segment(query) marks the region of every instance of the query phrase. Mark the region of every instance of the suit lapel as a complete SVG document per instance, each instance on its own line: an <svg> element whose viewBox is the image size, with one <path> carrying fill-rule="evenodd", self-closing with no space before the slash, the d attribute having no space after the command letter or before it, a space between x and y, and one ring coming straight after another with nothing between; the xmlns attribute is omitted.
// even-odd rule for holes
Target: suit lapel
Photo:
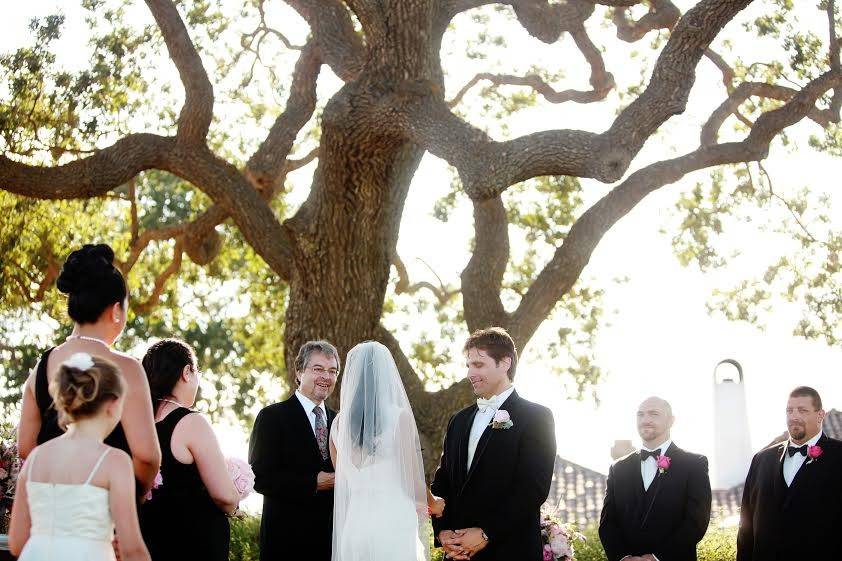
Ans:
<svg viewBox="0 0 842 561"><path fill-rule="evenodd" d="M454 471L457 475L457 488L461 490L463 489L468 477L468 470L467 463L470 434L473 422L478 412L477 406L475 404L471 410L464 418L459 427L456 435L457 439L457 453L455 456L456 465Z"/></svg>
<svg viewBox="0 0 842 561"><path fill-rule="evenodd" d="M787 452L787 442L781 443L782 451L777 455L776 460L777 464L774 471L775 475L773 482L773 491L777 505L781 505L787 497L789 490L784 477L783 470L784 459Z"/></svg>
<svg viewBox="0 0 842 561"><path fill-rule="evenodd" d="M465 486L469 482L478 465L485 450L497 430L492 428L490 423L484 430L478 442L471 465L465 480ZM513 391L510 395L498 409L506 409L509 413L514 423L514 418L511 408L516 405L518 398L517 392ZM471 417L471 422L468 426L468 439L470 434L476 412ZM467 462L467 454L466 456L466 464Z"/></svg>

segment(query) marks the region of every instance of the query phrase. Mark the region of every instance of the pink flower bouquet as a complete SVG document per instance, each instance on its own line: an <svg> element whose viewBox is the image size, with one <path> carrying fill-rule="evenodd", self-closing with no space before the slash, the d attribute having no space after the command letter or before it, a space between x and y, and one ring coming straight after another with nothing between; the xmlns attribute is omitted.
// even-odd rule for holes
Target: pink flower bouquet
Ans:
<svg viewBox="0 0 842 561"><path fill-rule="evenodd" d="M585 541L585 536L576 531L572 525L566 524L562 524L552 516L548 514L543 514L541 521L541 532L543 544L543 561L574 561L574 541Z"/></svg>
<svg viewBox="0 0 842 561"><path fill-rule="evenodd" d="M254 489L255 476L249 464L241 459L231 457L226 459L228 470L234 484L238 492L241 501L247 497Z"/></svg>
<svg viewBox="0 0 842 561"><path fill-rule="evenodd" d="M148 501L152 499L152 490L159 488L163 484L163 480L160 471L158 471L154 479L152 487L146 494L143 498Z"/></svg>

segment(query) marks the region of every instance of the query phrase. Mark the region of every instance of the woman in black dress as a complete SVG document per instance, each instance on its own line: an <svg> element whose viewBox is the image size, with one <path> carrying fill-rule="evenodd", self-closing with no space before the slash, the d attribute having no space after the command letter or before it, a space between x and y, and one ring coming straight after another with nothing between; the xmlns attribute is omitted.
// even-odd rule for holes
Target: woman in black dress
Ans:
<svg viewBox="0 0 842 561"><path fill-rule="evenodd" d="M63 434L48 389L50 380L56 376L59 366L73 354L82 352L105 359L115 364L122 374L126 387L126 399L121 421L104 442L131 454L140 497L150 488L160 465L160 451L155 430L147 380L141 364L134 358L110 348L123 331L127 319L128 291L123 275L113 264L114 252L107 244L94 245L88 244L70 254L63 266L57 281L59 291L68 295L67 313L74 323L72 334L65 341L43 353L36 367L25 383L18 437L20 455L25 459L34 447Z"/></svg>
<svg viewBox="0 0 842 561"><path fill-rule="evenodd" d="M142 360L149 382L155 412L156 428L162 451L161 485L152 491L152 498L142 505L140 513L141 530L153 561L181 561L188 559L207 561L228 561L230 530L226 514L236 511L240 497L228 471L225 460L210 424L205 417L192 409L198 389L199 375L194 350L181 340L165 339L151 346Z"/></svg>

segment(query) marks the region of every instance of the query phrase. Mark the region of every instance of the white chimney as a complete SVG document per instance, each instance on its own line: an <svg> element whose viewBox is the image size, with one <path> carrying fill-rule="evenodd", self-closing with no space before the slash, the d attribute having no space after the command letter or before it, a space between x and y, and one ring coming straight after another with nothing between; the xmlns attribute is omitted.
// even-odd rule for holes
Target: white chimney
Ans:
<svg viewBox="0 0 842 561"><path fill-rule="evenodd" d="M742 366L734 359L726 359L717 364L714 371L714 425L715 455L713 459L712 485L713 489L727 489L744 482L752 457Z"/></svg>

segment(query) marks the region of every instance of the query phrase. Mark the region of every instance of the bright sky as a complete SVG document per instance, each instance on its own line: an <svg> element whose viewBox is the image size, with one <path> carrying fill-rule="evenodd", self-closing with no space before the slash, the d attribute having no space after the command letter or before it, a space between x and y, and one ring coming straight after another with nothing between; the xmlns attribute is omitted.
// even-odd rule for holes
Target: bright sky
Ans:
<svg viewBox="0 0 842 561"><path fill-rule="evenodd" d="M734 358L744 366L752 447L758 448L785 429L783 409L789 388L802 384L814 385L823 395L827 408L842 408L842 350L790 336L792 321L782 306L780 318L765 331L709 317L704 307L714 286L728 286L768 264L779 251L774 237L743 225L732 234L731 243L744 252L727 270L705 276L692 269L681 269L671 251L669 235L658 232L680 191L705 177L702 173L665 188L646 199L608 233L595 252L584 276L605 279L629 277L627 284L611 287L606 296L606 309L616 311L600 336L596 356L605 376L596 389L601 402L568 400L539 350L559 327L545 324L524 352L516 385L523 396L551 407L555 413L559 453L566 458L605 473L610 463L609 450L615 439L636 439L634 413L640 400L654 393L671 400L677 419L672 437L683 447L713 456L713 368L722 358ZM456 281L468 258L467 245L472 226L470 206L461 205L446 225L431 218L434 200L448 191L450 178L442 162L427 155L415 177L406 206L398 248L414 279L433 278L417 259L423 259L443 278ZM703 59L689 104L690 110L672 120L648 143L630 171L652 161L694 149L697 144L699 125L726 94L714 66ZM829 189L827 179L842 176L842 163L805 149L791 154L778 147L772 151L765 165L783 193L807 185L816 190ZM512 136L553 127L603 131L614 117L602 104L543 106L519 113L510 123ZM0 51L19 45L26 35L26 21L34 15L45 15L61 4L70 16L77 9L69 2L34 0L6 8ZM569 37L553 47L539 44L518 27L505 32L512 58L559 69L559 50L568 48ZM635 83L639 68L627 61L629 46L616 40L612 29L600 29L595 23L594 41L606 47L606 65L620 84ZM447 85L451 93L483 65L458 54L445 61L458 79ZM563 59L565 74L557 88L587 88L587 68L575 59ZM220 427L225 452L245 457L246 437ZM294 204L304 199L312 166L296 173L290 199ZM808 123L790 130L795 147L801 145L818 128ZM69 18L67 44L84 41L85 32L78 19ZM764 60L770 46L752 41L746 60ZM594 182L585 183L591 202L604 194L608 187ZM299 21L289 33L295 42L307 32ZM321 79L319 90L328 94L336 87L335 81ZM473 25L464 15L456 30ZM462 364L453 364L451 372L462 372ZM648 38L636 47L645 52ZM740 31L732 24L725 34ZM678 2L685 9L690 2Z"/></svg>

